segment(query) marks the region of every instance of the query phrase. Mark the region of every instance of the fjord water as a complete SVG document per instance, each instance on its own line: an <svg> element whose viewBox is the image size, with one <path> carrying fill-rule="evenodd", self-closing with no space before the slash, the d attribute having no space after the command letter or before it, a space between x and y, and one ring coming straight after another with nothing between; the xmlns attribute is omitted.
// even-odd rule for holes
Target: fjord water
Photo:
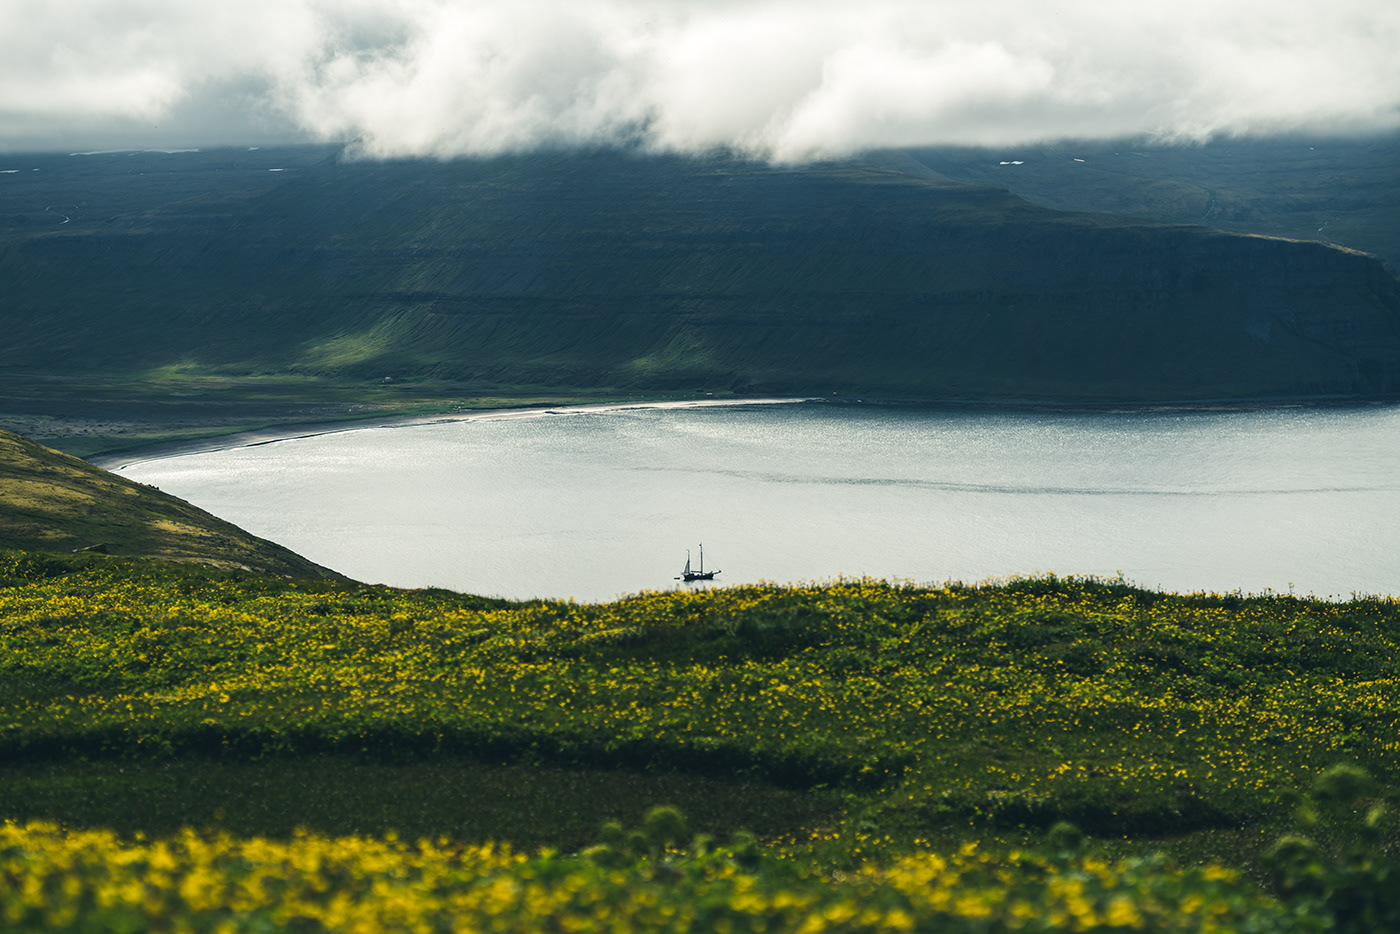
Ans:
<svg viewBox="0 0 1400 934"><path fill-rule="evenodd" d="M1247 411L1166 411L1095 413L853 406L795 403L673 409L629 409L367 429L135 463L123 471L356 579L409 587L434 586L487 595L604 600L640 590L675 587L688 549L704 542L706 567L720 569L719 583L814 581L868 575L930 583L1039 573L1123 576L1144 586L1179 591L1289 591L1323 597L1400 591L1400 407L1296 407Z"/></svg>

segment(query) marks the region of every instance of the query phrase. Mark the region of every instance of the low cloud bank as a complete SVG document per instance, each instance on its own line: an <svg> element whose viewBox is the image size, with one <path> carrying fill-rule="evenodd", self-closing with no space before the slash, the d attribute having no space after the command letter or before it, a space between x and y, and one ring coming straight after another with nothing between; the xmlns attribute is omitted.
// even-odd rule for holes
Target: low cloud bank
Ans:
<svg viewBox="0 0 1400 934"><path fill-rule="evenodd" d="M1063 2L696 0L201 0L0 0L0 21L23 26L0 31L0 148L86 147L120 138L128 145L359 139L358 149L371 157L481 155L546 146L624 144L677 153L727 148L765 158L798 161L891 146L957 144L1000 145L1051 139L1143 136L1196 141L1223 135L1391 131L1400 126L1400 8L1391 0L1178 0L1170 4Z"/></svg>

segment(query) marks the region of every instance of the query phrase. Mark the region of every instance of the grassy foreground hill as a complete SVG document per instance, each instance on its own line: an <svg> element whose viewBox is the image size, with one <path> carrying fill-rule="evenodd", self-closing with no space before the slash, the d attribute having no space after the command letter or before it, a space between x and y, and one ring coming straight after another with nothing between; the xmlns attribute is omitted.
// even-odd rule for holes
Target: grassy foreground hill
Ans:
<svg viewBox="0 0 1400 934"><path fill-rule="evenodd" d="M100 469L77 458L37 444L0 429L0 547L63 552L91 549L106 553L302 577L331 576L331 572L274 543L259 538L180 499Z"/></svg>
<svg viewBox="0 0 1400 934"><path fill-rule="evenodd" d="M973 587L916 588L869 581L642 594L608 604L494 601L448 593L260 577L91 556L43 559L11 552L0 561L0 814L22 822L0 827L0 866L36 883L0 906L30 928L176 917L189 928L397 929L499 922L501 929L784 930L1370 930L1400 909L1388 887L1400 748L1400 607L1392 600L1159 594L1121 583L1047 578ZM1231 861L1272 882L1269 891L1225 868L1177 869L1143 855L1164 847L1191 862ZM1300 805L1317 844L1297 838L1264 854ZM83 826L159 835L158 840L82 834ZM670 812L643 813L666 799L685 805L692 827ZM517 851L474 848L485 840L514 841ZM720 845L690 838L692 829L719 836ZM181 823L208 829L171 837ZM65 820L68 830L23 821Z"/></svg>

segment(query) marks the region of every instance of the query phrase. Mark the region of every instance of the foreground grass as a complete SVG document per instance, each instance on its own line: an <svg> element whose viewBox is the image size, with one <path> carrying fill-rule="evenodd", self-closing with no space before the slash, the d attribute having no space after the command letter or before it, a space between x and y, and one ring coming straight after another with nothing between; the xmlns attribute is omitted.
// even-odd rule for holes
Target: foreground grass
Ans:
<svg viewBox="0 0 1400 934"><path fill-rule="evenodd" d="M637 768L764 780L787 788L839 788L869 801L892 826L1046 826L1065 818L1103 836L1236 826L1279 813L1279 796L1339 759L1354 760L1378 775L1393 775L1400 750L1400 706L1396 690L1400 603L1383 598L1331 603L1287 597L1169 596L1114 583L1047 579L997 586L924 589L863 580L822 587L765 586L648 594L608 604L510 603L435 591L403 591L338 582L288 581L100 559L52 559L16 554L0 562L1 751L10 762L130 757L355 755L386 762L464 755L492 761Z"/></svg>
<svg viewBox="0 0 1400 934"><path fill-rule="evenodd" d="M0 766L0 818L62 822L66 827L105 828L124 834L173 835L185 827L209 828L238 835L290 839L299 828L334 836L380 836L393 832L407 839L445 835L460 841L508 841L521 852L547 847L575 851L595 842L601 821L635 821L649 804L682 802L695 830L722 837L739 826L772 840L801 827L830 825L839 818L844 802L840 795L794 791L765 784L674 773L493 764L455 758L429 762L385 763L345 757L271 757L256 762L209 759L30 763Z"/></svg>
<svg viewBox="0 0 1400 934"><path fill-rule="evenodd" d="M957 890L996 909L976 931L1015 927L1015 899L1046 906L1056 873L1089 886L1099 865L1125 894L1142 878L1166 916L1183 915L1190 892L1230 890L1219 917L1273 918L1271 896L1227 873L1210 878L1142 859L1165 848L1190 864L1233 863L1282 894L1316 892L1323 883L1279 882L1279 857L1262 856L1298 813L1299 792L1335 762L1353 761L1377 778L1309 832L1340 854L1362 837L1382 867L1393 838L1384 821L1400 759L1399 601L1367 598L1338 604L1283 596L1164 595L1113 582L1045 578L976 587L919 588L866 580L815 587L762 586L642 595L608 604L520 603L329 581L283 580L114 559L0 554L0 818L66 820L72 831L11 825L26 853L58 848L82 827L176 834L177 824L208 828L181 848L292 846L297 825L349 837L331 850L396 847L383 833L578 851L600 819L636 820L647 804L678 800L706 833L753 828L783 867L772 884L805 906L793 919L836 905L847 879L895 915L841 921L838 930L952 923L953 914L921 914L890 879L915 876L980 839L990 881ZM596 866L546 855L464 875L523 892L535 877L595 879ZM662 865L635 853L596 877L598 903L616 906ZM1091 834L1090 850L1056 856L1048 830L1067 820ZM661 875L714 881L718 865L700 857ZM1045 907L1050 929L1090 929ZM1321 850L1292 851L1298 880ZM1105 894L1093 916L1111 929L1114 900ZM677 906L712 897L680 885ZM1043 887L1019 896L1027 872ZM821 882L792 882L799 868ZM788 923L764 914L771 931Z"/></svg>
<svg viewBox="0 0 1400 934"><path fill-rule="evenodd" d="M1322 930L1323 918L1299 913L1216 867L1182 871L1155 860L1106 861L1063 853L1057 856L1023 853L989 856L970 846L949 857L922 853L836 875L760 855L748 843L712 851L699 839L686 852L657 843L647 852L620 856L601 845L585 857L525 856L507 848L465 847L441 840L298 837L281 843L188 831L170 839L125 841L108 832L66 833L51 825L0 825L0 876L24 882L0 893L0 921L17 930L333 931L610 931L785 932L937 930L943 932L1111 930L1284 932Z"/></svg>

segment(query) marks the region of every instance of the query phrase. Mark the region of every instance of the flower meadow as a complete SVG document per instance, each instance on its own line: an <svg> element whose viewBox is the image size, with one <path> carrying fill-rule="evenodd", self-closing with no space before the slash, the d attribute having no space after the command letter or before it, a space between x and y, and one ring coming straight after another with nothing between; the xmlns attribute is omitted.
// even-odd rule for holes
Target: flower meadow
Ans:
<svg viewBox="0 0 1400 934"><path fill-rule="evenodd" d="M924 587L871 580L645 593L606 604L496 601L439 591L403 591L344 582L286 580L107 559L0 553L0 762L257 761L327 755L391 762L454 760L714 775L840 796L844 813L825 826L795 826L754 864L724 849L647 854L608 866L577 856L374 837L237 838L213 829L147 841L31 823L6 823L0 845L6 923L22 927L218 929L445 930L1305 930L1322 916L1285 908L1223 869L1178 870L1161 861L969 848L938 853L929 841L1042 832L1067 820L1097 839L1141 839L1284 822L1316 775L1344 760L1375 779L1362 804L1374 811L1393 796L1400 753L1400 602L1376 597L1330 602L1279 595L1163 595L1119 582L1048 577L973 586Z"/></svg>
<svg viewBox="0 0 1400 934"><path fill-rule="evenodd" d="M948 857L924 852L847 873L819 873L807 867L726 849L674 851L612 865L549 853L526 856L503 847L454 845L448 841L336 838L302 834L284 842L185 832L170 839L124 841L108 831L65 832L50 824L0 825L0 903L0 924L8 929L58 931L236 931L315 930L357 932L502 931L594 931L794 932L1191 931L1323 931L1319 917L1298 914L1218 867L1179 871L1150 858L1111 862L1065 854L1055 857L1016 852L991 857L970 844Z"/></svg>

